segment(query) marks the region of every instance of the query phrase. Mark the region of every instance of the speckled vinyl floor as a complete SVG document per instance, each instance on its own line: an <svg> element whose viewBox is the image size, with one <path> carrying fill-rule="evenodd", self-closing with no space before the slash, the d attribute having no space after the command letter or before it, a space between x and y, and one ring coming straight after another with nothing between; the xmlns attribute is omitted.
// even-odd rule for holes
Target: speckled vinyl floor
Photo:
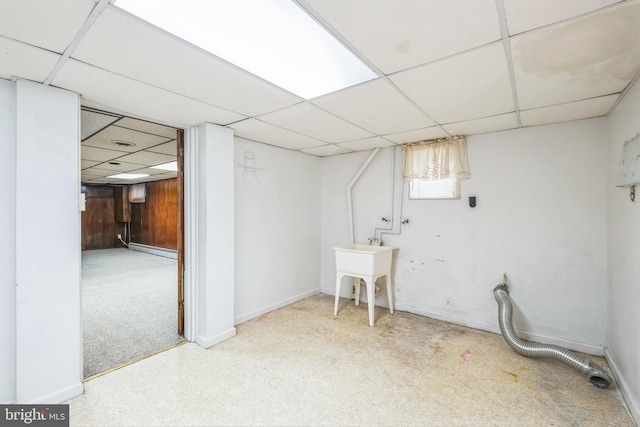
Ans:
<svg viewBox="0 0 640 427"><path fill-rule="evenodd" d="M402 312L391 314L385 308L376 308L376 327L368 327L366 303L355 308L352 301L341 299L338 317L333 318L333 296L316 295L237 326L237 336L207 350L189 343L86 382L85 394L69 401L71 425L112 426L155 425L197 425L350 426L354 425L469 426L634 426L622 403L616 386L603 390L596 388L583 376L560 362L525 358L513 352L500 335L475 330ZM607 368L605 359L587 356L591 360Z"/></svg>

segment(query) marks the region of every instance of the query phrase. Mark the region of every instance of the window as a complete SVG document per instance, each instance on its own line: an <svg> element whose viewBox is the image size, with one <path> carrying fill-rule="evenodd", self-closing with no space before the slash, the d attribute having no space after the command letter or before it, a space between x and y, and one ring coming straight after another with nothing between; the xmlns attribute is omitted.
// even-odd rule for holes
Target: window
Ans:
<svg viewBox="0 0 640 427"><path fill-rule="evenodd" d="M409 181L409 199L460 199L461 195L460 186L460 180L455 178L448 179L430 180L413 179Z"/></svg>

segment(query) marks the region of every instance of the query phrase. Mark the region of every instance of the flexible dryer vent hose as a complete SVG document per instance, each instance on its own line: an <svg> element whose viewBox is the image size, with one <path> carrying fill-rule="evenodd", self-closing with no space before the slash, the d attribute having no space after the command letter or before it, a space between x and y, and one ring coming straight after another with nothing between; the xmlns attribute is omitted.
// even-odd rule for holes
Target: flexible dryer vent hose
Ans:
<svg viewBox="0 0 640 427"><path fill-rule="evenodd" d="M611 383L611 379L600 366L589 361L577 354L567 349L554 345L549 345L522 341L517 335L514 328L512 319L513 311L505 276L504 283L497 286L493 290L495 298L498 304L498 319L501 332L505 340L514 351L526 357L537 358L550 358L558 360L564 363L585 375L593 385L601 389L608 388Z"/></svg>

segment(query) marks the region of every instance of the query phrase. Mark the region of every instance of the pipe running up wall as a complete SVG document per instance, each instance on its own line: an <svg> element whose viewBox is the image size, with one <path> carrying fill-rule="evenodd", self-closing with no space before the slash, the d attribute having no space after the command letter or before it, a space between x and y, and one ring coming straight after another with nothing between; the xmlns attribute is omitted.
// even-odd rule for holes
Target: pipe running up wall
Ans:
<svg viewBox="0 0 640 427"><path fill-rule="evenodd" d="M356 243L355 241L354 220L353 207L352 194L352 190L356 183L369 166L380 150L377 146L372 152L365 162L358 171L352 180L349 184L347 190L347 197L348 209L350 232L350 243L352 244Z"/></svg>
<svg viewBox="0 0 640 427"><path fill-rule="evenodd" d="M512 319L513 309L509 295L509 291L505 274L503 283L495 287L493 291L499 308L498 317L500 329L505 340L514 351L526 357L537 358L550 358L558 360L566 364L586 376L593 385L599 388L608 388L611 383L611 379L600 366L589 361L577 354L567 349L554 345L549 345L522 341L517 335L514 328Z"/></svg>

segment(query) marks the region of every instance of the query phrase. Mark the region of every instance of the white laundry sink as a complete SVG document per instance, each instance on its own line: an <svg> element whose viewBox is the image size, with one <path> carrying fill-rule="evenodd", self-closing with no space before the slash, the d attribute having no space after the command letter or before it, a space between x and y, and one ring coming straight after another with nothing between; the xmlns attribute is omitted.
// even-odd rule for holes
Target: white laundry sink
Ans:
<svg viewBox="0 0 640 427"><path fill-rule="evenodd" d="M336 270L350 276L359 277L364 277L379 276L388 273L391 269L393 247L379 246L373 246L361 244L352 244L334 247L336 259Z"/></svg>
<svg viewBox="0 0 640 427"><path fill-rule="evenodd" d="M369 318L369 322L370 326L374 326L374 292L376 279L383 276L386 278L387 289L387 293L389 301L390 312L393 313L393 304L391 284L391 270L393 247L377 246L373 246L361 244L351 244L347 245L334 247L336 262L336 289L334 311L334 316L337 316L338 309L341 280L343 276L351 276L358 279L354 282L355 290L355 304L359 305L360 283L360 278L364 280L367 286L367 295Z"/></svg>

